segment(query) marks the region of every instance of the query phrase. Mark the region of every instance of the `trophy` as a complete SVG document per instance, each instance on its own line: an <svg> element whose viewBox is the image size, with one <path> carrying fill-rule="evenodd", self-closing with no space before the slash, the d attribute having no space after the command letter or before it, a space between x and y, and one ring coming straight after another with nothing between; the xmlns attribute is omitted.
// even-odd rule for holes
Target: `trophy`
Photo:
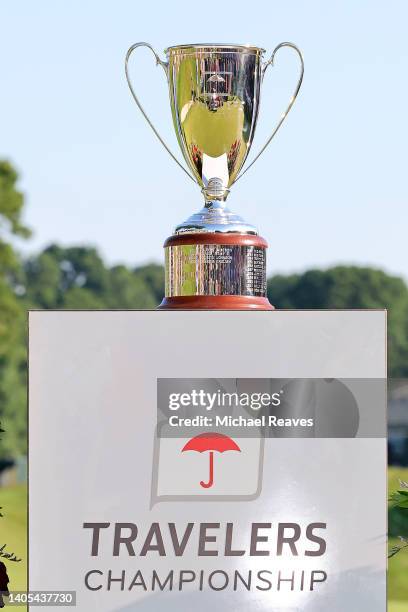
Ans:
<svg viewBox="0 0 408 612"><path fill-rule="evenodd" d="M125 65L127 82L135 102L158 139L187 176L201 187L204 198L204 207L176 227L174 233L165 241L165 296L159 308L261 310L273 309L266 295L266 256L267 242L258 234L257 230L228 208L226 202L231 187L255 162L267 147L287 116L297 96L303 79L304 65L301 51L293 43L283 42L277 46L268 61L263 61L265 49L247 45L209 44L170 46L165 52L168 60L163 61L148 43L141 42L131 46L127 53ZM171 109L176 136L188 169L178 160L161 137L140 103L130 80L128 63L133 50L143 46L149 48L155 56L156 63L164 69L168 82ZM274 63L276 53L285 46L296 51L300 60L300 75L294 92L287 107L267 141L245 170L241 172L252 144L259 110L261 86L267 68Z"/></svg>

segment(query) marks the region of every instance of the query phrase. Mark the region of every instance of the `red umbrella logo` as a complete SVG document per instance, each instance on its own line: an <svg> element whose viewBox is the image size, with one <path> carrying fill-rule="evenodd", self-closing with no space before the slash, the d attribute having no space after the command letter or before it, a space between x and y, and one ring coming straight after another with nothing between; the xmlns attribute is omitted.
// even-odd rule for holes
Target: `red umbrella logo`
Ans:
<svg viewBox="0 0 408 612"><path fill-rule="evenodd" d="M209 481L207 482L200 481L200 485L204 488L209 488L213 486L214 482L214 452L216 451L222 453L226 451L236 451L241 452L241 450L234 440L224 434L207 432L196 436L188 441L183 448L181 452L188 451L196 451L201 453L203 452L210 451L209 458Z"/></svg>

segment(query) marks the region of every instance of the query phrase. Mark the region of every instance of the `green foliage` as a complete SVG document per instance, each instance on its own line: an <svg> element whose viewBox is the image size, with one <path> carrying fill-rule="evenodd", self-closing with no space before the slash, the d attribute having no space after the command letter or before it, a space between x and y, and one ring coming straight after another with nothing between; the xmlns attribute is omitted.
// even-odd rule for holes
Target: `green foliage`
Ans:
<svg viewBox="0 0 408 612"><path fill-rule="evenodd" d="M24 291L28 304L40 308L49 309L56 308L58 303L60 288L60 270L58 262L48 252L42 252L39 256L28 259L24 265L23 271L25 274L20 275L20 287L24 282Z"/></svg>
<svg viewBox="0 0 408 612"><path fill-rule="evenodd" d="M19 313L21 309L13 289L10 285L10 279L19 267L19 260L9 242L12 235L18 235L24 237L29 236L29 230L22 224L21 215L24 201L23 196L16 188L18 176L16 172L8 162L0 161L0 359L5 360L16 339L16 326ZM0 379L0 402L2 392Z"/></svg>
<svg viewBox="0 0 408 612"><path fill-rule="evenodd" d="M109 294L107 297L106 307L114 309L134 309L136 308L149 309L155 308L159 303L155 294L154 287L150 286L142 274L137 271L132 271L122 265L113 267L110 271L109 280Z"/></svg>
<svg viewBox="0 0 408 612"><path fill-rule="evenodd" d="M408 509L408 490L399 490L394 492L393 492L390 498L390 501L391 507L396 507L404 509Z"/></svg>
<svg viewBox="0 0 408 612"><path fill-rule="evenodd" d="M6 161L0 161L0 207L2 218L2 226L8 223L10 231L14 234L17 234L24 237L28 237L30 233L28 229L21 223L21 215L24 203L23 194L17 190L16 185L18 179L18 175L16 171L10 163Z"/></svg>
<svg viewBox="0 0 408 612"><path fill-rule="evenodd" d="M408 538L408 509L399 507L398 503L394 503L394 499L396 502L400 498L395 496L396 491L408 490L405 485L408 477L408 468L389 467L388 492L390 502L388 510L388 531L390 538L396 538L403 537Z"/></svg>
<svg viewBox="0 0 408 612"><path fill-rule="evenodd" d="M133 273L138 276L145 284L150 290L153 294L156 304L160 303L164 295L164 267L156 264L149 264L144 266L136 268Z"/></svg>
<svg viewBox="0 0 408 612"><path fill-rule="evenodd" d="M388 595L390 600L397 601L404 601L406 607L402 609L406 612L408 604L408 582L407 578L408 574L408 550L406 549L395 554L389 559L388 566L388 572L387 576L388 580ZM389 547L390 553L394 547L400 547L401 541L396 538L389 538ZM392 608L390 605L390 611Z"/></svg>
<svg viewBox="0 0 408 612"><path fill-rule="evenodd" d="M389 558L393 557L402 550L408 548L408 482L398 477L398 490L391 489L389 495L388 529L390 537L397 536L397 541L389 548ZM390 468L390 481L392 478L393 474Z"/></svg>
<svg viewBox="0 0 408 612"><path fill-rule="evenodd" d="M23 263L23 274L18 277L19 288L23 287L24 301L31 307L49 309L154 309L162 299L164 279L163 267L152 264L132 270L123 265L117 265L110 268L105 265L95 248L89 247L79 247L63 248L56 245L51 245L37 256L32 257Z"/></svg>
<svg viewBox="0 0 408 612"><path fill-rule="evenodd" d="M25 342L24 337L25 313L17 294L17 286L14 281L19 275L21 266L18 258L10 244L10 239L13 234L22 237L28 237L29 231L23 224L21 218L24 203L23 196L15 187L19 176L9 163L0 161L0 419L7 432L0 446L0 457L14 455L25 451L26 419L25 398L26 370Z"/></svg>

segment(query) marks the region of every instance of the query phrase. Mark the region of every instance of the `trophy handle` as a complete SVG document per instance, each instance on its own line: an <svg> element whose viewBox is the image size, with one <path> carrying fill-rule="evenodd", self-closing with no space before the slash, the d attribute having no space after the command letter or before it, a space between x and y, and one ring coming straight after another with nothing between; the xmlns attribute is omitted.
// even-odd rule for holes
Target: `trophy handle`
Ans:
<svg viewBox="0 0 408 612"><path fill-rule="evenodd" d="M241 178L251 167L258 159L268 146L285 120L296 99L303 81L304 71L304 62L302 53L296 45L290 42L281 42L274 50L269 60L263 65L261 79L263 80L266 71L269 65L274 65L274 61L277 51L283 47L289 47L295 50L299 57L300 61L300 75L295 89L288 105L271 135L253 160L241 174L237 178L235 182Z"/></svg>
<svg viewBox="0 0 408 612"><path fill-rule="evenodd" d="M131 93L139 109L150 127L160 142L169 154L178 165L194 183L197 183L195 179L185 168L176 157L162 138L142 106L134 90L130 79L128 67L129 59L134 50L143 46L151 50L156 60L156 65L161 65L165 72L168 78L168 62L162 61L151 45L145 42L138 42L130 47L126 54L125 65L125 72L128 85Z"/></svg>

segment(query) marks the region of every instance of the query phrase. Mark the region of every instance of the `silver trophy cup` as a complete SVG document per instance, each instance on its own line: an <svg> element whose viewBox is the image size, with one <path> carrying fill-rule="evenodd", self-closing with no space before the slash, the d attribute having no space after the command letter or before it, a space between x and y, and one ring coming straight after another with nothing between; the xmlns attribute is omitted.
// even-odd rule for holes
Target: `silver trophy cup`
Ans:
<svg viewBox="0 0 408 612"><path fill-rule="evenodd" d="M264 49L247 45L207 44L181 45L168 48L166 52L167 60L163 61L148 43L138 43L129 48L126 58L126 75L130 90L140 110L157 137L175 161L191 180L199 185L204 196L204 207L176 227L173 236L166 241L166 297L161 307L197 307L210 308L227 307L227 300L197 300L199 296L206 297L241 296L239 303L250 308L261 307L261 301L247 298L264 298L263 305L268 304L266 297L266 244L253 225L248 224L225 205L230 188L254 163L269 144L284 121L298 94L303 78L304 66L301 52L293 43L285 42L277 46L268 61L263 61ZM175 131L187 168L174 155L155 128L139 101L130 79L128 61L133 51L142 46L148 47L167 76L171 109ZM287 107L271 135L250 164L243 170L252 144L258 117L262 82L267 68L274 64L276 52L284 46L295 50L300 60L300 75L294 92Z"/></svg>

